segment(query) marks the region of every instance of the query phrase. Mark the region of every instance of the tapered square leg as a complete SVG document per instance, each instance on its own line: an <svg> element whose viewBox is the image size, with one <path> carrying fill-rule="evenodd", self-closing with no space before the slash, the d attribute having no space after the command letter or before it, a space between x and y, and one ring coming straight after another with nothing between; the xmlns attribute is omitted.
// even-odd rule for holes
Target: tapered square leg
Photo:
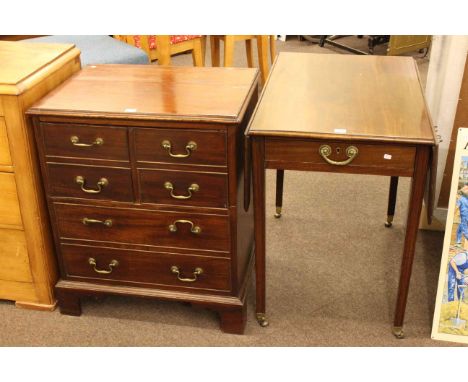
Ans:
<svg viewBox="0 0 468 382"><path fill-rule="evenodd" d="M283 194L284 174L284 170L278 169L276 173L276 209L275 218L280 218L281 216L283 200Z"/></svg>
<svg viewBox="0 0 468 382"><path fill-rule="evenodd" d="M395 212L396 200L397 195L398 183L399 178L395 176L392 176L390 182L390 186L388 203L387 216L387 220L385 224L386 227L388 228L392 226L392 224Z"/></svg>

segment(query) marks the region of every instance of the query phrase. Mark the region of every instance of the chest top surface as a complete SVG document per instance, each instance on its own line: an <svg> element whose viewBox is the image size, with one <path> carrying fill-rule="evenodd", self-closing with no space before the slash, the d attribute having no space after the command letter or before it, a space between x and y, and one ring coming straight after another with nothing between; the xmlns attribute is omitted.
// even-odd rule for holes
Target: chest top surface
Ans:
<svg viewBox="0 0 468 382"><path fill-rule="evenodd" d="M108 118L121 118L150 120L207 121L235 123L240 121L247 106L250 94L256 89L258 78L258 69L224 68L165 67L154 65L98 65L86 67L34 105L27 113L37 115L61 115Z"/></svg>
<svg viewBox="0 0 468 382"><path fill-rule="evenodd" d="M70 51L76 50L76 56L80 53L75 49L73 44L54 44L32 43L0 41L0 94L21 94L21 83L44 70L52 63Z"/></svg>
<svg viewBox="0 0 468 382"><path fill-rule="evenodd" d="M429 144L434 144L435 140L421 87L417 69L412 57L359 56L334 54L280 53L275 64L249 128L248 134L257 135L321 138L326 137L345 139L377 140Z"/></svg>

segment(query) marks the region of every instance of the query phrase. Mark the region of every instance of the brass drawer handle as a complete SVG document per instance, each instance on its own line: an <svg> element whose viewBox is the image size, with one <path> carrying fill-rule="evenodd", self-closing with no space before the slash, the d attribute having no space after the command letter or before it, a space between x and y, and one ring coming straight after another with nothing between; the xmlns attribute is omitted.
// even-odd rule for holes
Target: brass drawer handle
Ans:
<svg viewBox="0 0 468 382"><path fill-rule="evenodd" d="M79 142L79 137L77 136L71 136L70 139L71 142L74 146L83 147L100 146L102 146L104 142L104 140L103 139L99 137L95 139L95 141L89 144Z"/></svg>
<svg viewBox="0 0 468 382"><path fill-rule="evenodd" d="M348 164L352 162L354 158L358 155L358 148L354 146L350 146L346 148L346 154L348 157L348 159L344 161L340 162L332 160L328 158L332 151L331 147L328 145L321 145L319 149L319 154L324 158L327 163L334 165L343 166Z"/></svg>
<svg viewBox="0 0 468 382"><path fill-rule="evenodd" d="M189 157L192 153L194 151L197 149L197 143L193 141L189 141L186 146L185 148L186 150L186 154L173 154L171 150L172 149L172 145L170 141L168 140L162 140L161 145L164 149L168 151L169 155L174 158L185 158Z"/></svg>
<svg viewBox="0 0 468 382"><path fill-rule="evenodd" d="M103 270L95 268L97 267L97 265L96 261L94 258L90 258L89 257L88 262L91 266L93 266L94 271L99 274L108 274L112 273L113 269L119 265L119 263L117 260L113 260L109 263L108 268L109 266L109 270Z"/></svg>
<svg viewBox="0 0 468 382"><path fill-rule="evenodd" d="M107 227L112 227L113 223L114 222L110 219L107 219L103 221L94 219L90 219L86 217L82 219L82 223L85 225L96 224L102 224Z"/></svg>
<svg viewBox="0 0 468 382"><path fill-rule="evenodd" d="M193 221L180 219L175 221L170 225L169 226L169 231L172 232L177 232L177 223L186 224L190 224L191 226L190 231L195 234L200 234L201 232L201 228L198 226L194 225Z"/></svg>
<svg viewBox="0 0 468 382"><path fill-rule="evenodd" d="M181 277L181 274L179 269L177 266L173 266L172 265L171 270L172 273L177 275L177 279L180 281L185 282L193 282L197 281L198 276L202 274L203 273L203 269L199 267L195 268L194 272L193 273L194 278L187 278Z"/></svg>
<svg viewBox="0 0 468 382"><path fill-rule="evenodd" d="M91 189L85 188L85 178L82 176L77 176L75 179L76 183L80 185L81 186L81 190L87 193L96 194L100 193L104 187L108 185L109 183L107 179L105 178L101 178L97 183L97 189Z"/></svg>
<svg viewBox="0 0 468 382"><path fill-rule="evenodd" d="M173 184L170 182L165 182L164 185L165 189L169 190L172 198L177 199L184 200L189 199L192 197L192 193L195 192L199 191L199 185L195 183L191 184L188 190L189 195L185 196L186 195L176 195L173 193L174 189Z"/></svg>

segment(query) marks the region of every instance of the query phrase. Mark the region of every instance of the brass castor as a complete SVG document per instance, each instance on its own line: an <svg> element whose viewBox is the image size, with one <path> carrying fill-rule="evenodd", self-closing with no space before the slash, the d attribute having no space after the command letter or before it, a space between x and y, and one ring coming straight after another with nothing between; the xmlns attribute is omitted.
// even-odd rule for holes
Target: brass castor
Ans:
<svg viewBox="0 0 468 382"><path fill-rule="evenodd" d="M403 327L399 327L395 326L392 330L393 335L398 339L403 339L404 337L404 332Z"/></svg>
<svg viewBox="0 0 468 382"><path fill-rule="evenodd" d="M279 218L281 217L282 207L276 207L276 213L274 215L275 218Z"/></svg>
<svg viewBox="0 0 468 382"><path fill-rule="evenodd" d="M261 327L267 327L269 324L268 319L267 321L266 317L264 313L257 313L256 316L256 318L258 322Z"/></svg>
<svg viewBox="0 0 468 382"><path fill-rule="evenodd" d="M388 215L387 217L387 221L385 223L385 227L389 228L390 227L392 226L393 218L393 216L392 215Z"/></svg>

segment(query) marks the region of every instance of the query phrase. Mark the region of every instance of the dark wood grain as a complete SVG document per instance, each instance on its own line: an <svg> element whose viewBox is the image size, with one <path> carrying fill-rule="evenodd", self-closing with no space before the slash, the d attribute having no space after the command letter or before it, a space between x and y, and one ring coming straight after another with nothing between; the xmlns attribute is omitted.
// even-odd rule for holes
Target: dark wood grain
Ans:
<svg viewBox="0 0 468 382"><path fill-rule="evenodd" d="M101 248L93 246L84 246L62 245L62 253L67 278L75 279L80 278L104 280L113 280L131 283L151 284L189 288L211 289L229 291L231 286L230 273L230 263L229 259L181 255L174 256L173 254ZM171 272L171 266L178 266L181 278L194 278L193 273L197 267L202 268L202 272L194 282L185 282L178 280L177 275ZM95 271L93 266L88 263L89 258L96 259L96 269L107 271L112 260L118 261L118 265L113 268L111 274L100 274Z"/></svg>
<svg viewBox="0 0 468 382"><path fill-rule="evenodd" d="M227 208L228 204L227 196L228 190L227 178L225 174L179 171L175 171L148 169L138 169L141 203L148 203L169 204L191 206L210 207ZM176 196L192 196L188 199L177 199L171 196L171 191L164 187L166 182L170 182L173 186L172 194ZM195 192L189 192L188 190L193 183L199 186L199 190Z"/></svg>
<svg viewBox="0 0 468 382"><path fill-rule="evenodd" d="M226 136L224 131L204 131L190 130L137 128L134 132L135 138L135 148L136 160L139 162L153 162L162 163L185 164L216 165L225 166L227 161L226 154ZM189 151L190 155L185 158L178 158L170 157L169 150L162 148L162 142L166 140L171 143L171 153L178 155L187 155L186 145L190 142L195 142L198 148Z"/></svg>
<svg viewBox="0 0 468 382"><path fill-rule="evenodd" d="M133 201L132 182L130 169L120 168L91 166L49 163L47 165L49 182L49 193L51 196L64 197L69 197L98 200L102 199L120 201ZM85 189L99 190L97 183L103 178L108 179L108 185L102 187L101 193L87 193L82 190L80 185L76 181L76 176L82 176L85 181Z"/></svg>
<svg viewBox="0 0 468 382"><path fill-rule="evenodd" d="M42 126L45 152L48 157L65 157L95 159L99 159L128 162L129 158L127 138L127 130L121 127L68 124L57 124L43 123ZM94 142L100 137L103 141L102 145L93 145L89 147L75 146L71 141L71 136L75 136L79 138L79 143L90 144Z"/></svg>
<svg viewBox="0 0 468 382"><path fill-rule="evenodd" d="M100 207L55 203L54 208L61 238L67 238L93 241L98 242L124 243L173 248L191 248L204 250L229 252L229 224L227 216L187 213L161 212L133 209ZM177 220L190 220L196 226L200 227L201 231L198 235L190 231L191 225L187 223L176 223L177 231L172 233L169 227ZM96 223L86 225L82 223L83 218L105 221L109 219L113 221L111 227Z"/></svg>

